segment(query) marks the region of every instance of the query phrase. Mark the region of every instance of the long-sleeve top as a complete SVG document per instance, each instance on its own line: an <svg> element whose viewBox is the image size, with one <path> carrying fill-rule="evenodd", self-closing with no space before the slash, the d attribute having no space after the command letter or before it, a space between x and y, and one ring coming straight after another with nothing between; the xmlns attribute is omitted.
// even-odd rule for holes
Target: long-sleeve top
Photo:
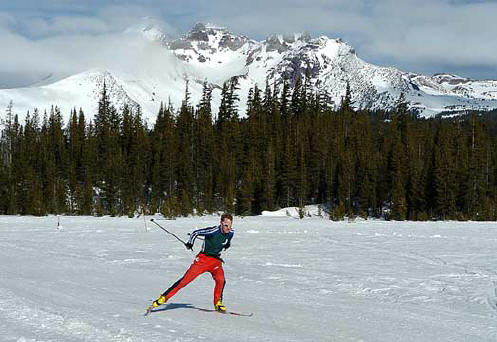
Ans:
<svg viewBox="0 0 497 342"><path fill-rule="evenodd" d="M232 237L233 239L234 231L232 230L226 234L222 232L221 225L199 229L192 232L188 241L189 243L194 244L195 239L199 236L204 236L204 240L201 252L209 256L219 257L221 250L227 246L229 247Z"/></svg>

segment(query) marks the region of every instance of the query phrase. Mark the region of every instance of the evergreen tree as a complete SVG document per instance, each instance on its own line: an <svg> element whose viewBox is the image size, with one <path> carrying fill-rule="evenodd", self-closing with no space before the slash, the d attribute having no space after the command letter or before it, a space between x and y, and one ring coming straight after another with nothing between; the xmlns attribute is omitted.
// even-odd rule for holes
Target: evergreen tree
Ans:
<svg viewBox="0 0 497 342"><path fill-rule="evenodd" d="M143 212L145 204L145 192L144 190L147 170L146 165L148 154L148 147L146 137L145 128L143 124L140 107L134 114L126 105L123 110L121 129L121 148L125 167L123 171L125 181L123 183L121 189L123 205L123 213L132 218L136 212Z"/></svg>
<svg viewBox="0 0 497 342"><path fill-rule="evenodd" d="M425 160L424 155L427 154L427 142L421 139L423 133L421 128L414 129L409 137L408 162L408 176L406 194L407 205L408 209L407 216L408 220L425 220L428 218L426 212L426 196L425 191L426 187L425 166Z"/></svg>
<svg viewBox="0 0 497 342"><path fill-rule="evenodd" d="M199 213L205 212L212 213L214 210L214 182L215 144L215 138L211 108L212 94L212 89L208 86L207 82L204 81L202 97L197 109L196 116L196 156L195 161L196 171L195 178L198 185L197 196L198 196L197 207Z"/></svg>
<svg viewBox="0 0 497 342"><path fill-rule="evenodd" d="M123 172L124 168L123 157L120 144L120 135L121 117L119 113L111 103L107 91L105 82L104 84L98 106L98 112L94 120L95 134L97 150L97 164L102 166L96 175L97 179L96 183L100 191L97 205L102 208L102 212L113 216L122 214L122 204L119 196L119 192L124 176Z"/></svg>
<svg viewBox="0 0 497 342"><path fill-rule="evenodd" d="M78 134L83 142L80 153L81 157L81 164L78 169L79 179L82 193L79 201L80 205L80 214L85 215L90 215L94 213L94 184L97 159L97 149L94 128L91 122L88 126L86 123L84 112L80 109L78 117Z"/></svg>
<svg viewBox="0 0 497 342"><path fill-rule="evenodd" d="M193 133L194 125L194 110L189 103L190 99L189 89L187 85L183 102L177 118L177 127L176 127L178 146L177 177L178 186L177 187L181 208L181 213L184 217L193 212L194 202L194 192L195 188L193 167L194 163L194 152L193 141L194 137Z"/></svg>
<svg viewBox="0 0 497 342"><path fill-rule="evenodd" d="M187 86L183 103L177 112L171 105L160 107L155 124L150 130L143 121L140 108L126 107L118 111L110 103L107 87L103 87L94 121L86 122L83 111L72 110L65 126L59 108L54 107L40 119L38 111L28 113L21 125L10 103L7 109L0 140L0 213L40 215L61 213L91 215L129 215L160 212L168 216L210 213L223 210L249 215L288 206L299 206L301 218L306 204L318 204L330 209L330 218L382 216L388 207L390 218L400 220L452 219L495 220L497 216L497 120L490 114L475 113L448 118L421 119L409 112L403 93L392 112L353 109L349 84L339 110L334 110L323 99L327 95L312 91L309 67L305 78L296 80L291 93L288 81L283 81L281 94L275 82L271 88L268 80L263 92L257 86L250 90L246 115L240 119L238 115L237 78L224 83L218 117L213 123L211 106L212 90L205 82L201 100L194 109Z"/></svg>
<svg viewBox="0 0 497 342"><path fill-rule="evenodd" d="M455 184L455 171L452 166L454 165L454 160L453 143L450 130L444 122L439 122L437 126L437 133L435 142L433 172L434 176L435 212L438 217L444 220L453 218L455 213L456 205L456 193L453 184Z"/></svg>
<svg viewBox="0 0 497 342"><path fill-rule="evenodd" d="M347 81L346 88L346 90L345 94L342 98L340 109L343 112L348 112L352 111L352 106L353 104L352 99L352 95L350 87L350 85Z"/></svg>
<svg viewBox="0 0 497 342"><path fill-rule="evenodd" d="M71 114L67 129L68 157L67 166L68 188L68 209L71 214L79 214L82 200L83 188L81 182L83 175L81 171L83 146L85 137L79 126L80 122L75 108L74 110L71 110Z"/></svg>
<svg viewBox="0 0 497 342"><path fill-rule="evenodd" d="M468 183L466 187L468 190L468 206L470 215L474 218L483 219L487 216L487 193L489 169L487 165L489 157L486 151L487 147L487 142L485 137L483 125L481 120L478 120L477 116L473 113L470 118L469 165L469 176L467 180Z"/></svg>
<svg viewBox="0 0 497 342"><path fill-rule="evenodd" d="M216 143L217 157L215 161L216 166L215 171L216 176L215 181L215 191L221 203L218 207L220 207L225 211L230 212L234 212L237 189L237 182L241 177L242 170L237 167L237 156L242 153L240 137L240 124L236 110L238 99L236 92L237 88L237 79L232 79L229 86L229 91L225 91L222 95L218 118L216 125Z"/></svg>
<svg viewBox="0 0 497 342"><path fill-rule="evenodd" d="M22 168L19 163L19 155L21 136L20 138L21 128L18 121L18 117L13 111L13 104L12 100L7 107L2 135L3 146L2 157L4 165L4 171L6 178L6 189L3 191L6 193L5 208L5 214L15 214L19 213L20 195L19 182L19 178L21 174Z"/></svg>
<svg viewBox="0 0 497 342"><path fill-rule="evenodd" d="M397 103L396 109L392 114L392 120L390 125L391 131L391 142L392 146L389 161L391 173L391 218L395 220L406 220L408 210L407 203L407 196L406 192L408 180L408 174L406 168L408 162L406 152L409 148L408 144L409 128L409 119L405 99L403 94L401 94Z"/></svg>
<svg viewBox="0 0 497 342"><path fill-rule="evenodd" d="M19 159L22 169L22 207L21 214L35 215L39 216L45 214L45 210L42 198L42 188L38 172L39 166L38 153L37 149L39 145L38 141L39 135L39 121L38 112L35 108L32 118L28 111L23 132L21 138Z"/></svg>

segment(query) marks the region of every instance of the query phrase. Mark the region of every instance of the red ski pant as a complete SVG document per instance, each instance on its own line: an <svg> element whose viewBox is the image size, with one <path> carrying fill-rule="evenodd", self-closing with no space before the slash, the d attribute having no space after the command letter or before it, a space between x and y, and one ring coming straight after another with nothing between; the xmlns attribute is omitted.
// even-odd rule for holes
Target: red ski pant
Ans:
<svg viewBox="0 0 497 342"><path fill-rule="evenodd" d="M167 290L162 295L166 297L166 301L176 294L179 290L187 285L198 276L206 272L210 272L215 281L214 296L214 305L222 298L225 282L224 271L222 267L222 260L214 257L208 256L200 252L196 257L193 263L183 276Z"/></svg>

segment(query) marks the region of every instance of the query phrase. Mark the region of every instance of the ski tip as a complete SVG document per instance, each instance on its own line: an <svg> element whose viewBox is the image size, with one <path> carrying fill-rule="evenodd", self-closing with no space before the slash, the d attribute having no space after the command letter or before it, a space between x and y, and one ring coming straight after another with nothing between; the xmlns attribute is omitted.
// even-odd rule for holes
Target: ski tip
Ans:
<svg viewBox="0 0 497 342"><path fill-rule="evenodd" d="M152 307L148 307L146 310L145 314L144 315L144 316L148 316L152 311Z"/></svg>

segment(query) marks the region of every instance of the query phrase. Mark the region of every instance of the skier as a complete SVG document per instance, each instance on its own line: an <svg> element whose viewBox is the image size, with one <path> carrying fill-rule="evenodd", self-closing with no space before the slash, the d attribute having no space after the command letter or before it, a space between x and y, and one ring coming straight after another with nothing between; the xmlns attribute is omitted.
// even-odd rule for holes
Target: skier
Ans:
<svg viewBox="0 0 497 342"><path fill-rule="evenodd" d="M229 248L231 240L235 232L231 229L233 218L231 214L225 213L221 216L220 225L196 230L191 233L189 240L185 244L186 249L193 250L195 239L199 236L204 236L204 242L201 250L197 255L192 264L185 274L168 289L156 300L152 304L146 311L150 312L155 308L165 303L182 288L187 285L202 273L210 272L215 281L214 298L214 309L221 312L226 312L226 308L222 302L222 296L225 284L224 271L222 265L223 261L220 256L220 252Z"/></svg>

